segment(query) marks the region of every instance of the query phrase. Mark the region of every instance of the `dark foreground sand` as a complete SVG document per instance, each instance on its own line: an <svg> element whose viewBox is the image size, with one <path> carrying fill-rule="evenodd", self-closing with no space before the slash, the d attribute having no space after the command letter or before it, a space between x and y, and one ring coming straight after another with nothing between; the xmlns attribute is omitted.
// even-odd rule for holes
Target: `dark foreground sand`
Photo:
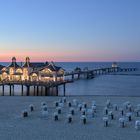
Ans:
<svg viewBox="0 0 140 140"><path fill-rule="evenodd" d="M60 116L60 120L56 122L52 119L52 115L55 110L54 102L62 97L17 97L19 96L11 97L4 97L0 97L0 140L140 140L140 131L138 131L134 128L135 120L140 120L140 117L133 117L132 122L127 122L126 128L120 128L118 122L119 116L117 111L115 115L115 120L111 120L109 127L104 127L102 118L103 116L103 109L105 105L106 99L110 99L113 104L115 103L121 106L125 101L129 101L135 106L140 103L140 97L115 97L107 96L109 97L101 96L85 96L67 97L67 100L71 101L76 98L80 102L86 102L90 108L92 100L95 100L97 104L97 112L94 118L87 116L87 124L85 125L80 122L80 112L76 111L73 122L70 124L67 123L66 118L67 113L69 112L68 107L65 106L61 115ZM25 118L22 118L21 115L22 110L27 109L31 103L35 105L35 111L29 113L29 117ZM41 108L41 101L46 101L48 106L49 116L46 118L42 117Z"/></svg>

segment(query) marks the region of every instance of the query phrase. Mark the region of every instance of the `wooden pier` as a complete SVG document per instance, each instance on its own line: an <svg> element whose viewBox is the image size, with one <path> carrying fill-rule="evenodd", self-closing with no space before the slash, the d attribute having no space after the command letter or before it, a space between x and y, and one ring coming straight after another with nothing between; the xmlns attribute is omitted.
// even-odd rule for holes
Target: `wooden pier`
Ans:
<svg viewBox="0 0 140 140"><path fill-rule="evenodd" d="M55 91L56 94L54 95L57 96L59 95L59 89L58 91L59 86L63 86L63 94L65 97L66 91L66 84L69 83L74 82L70 80L65 80L65 81L49 82L39 82L35 81L37 82L25 81L20 81L16 82L10 81L6 81L0 82L0 88L2 88L2 96L5 96L5 86L8 86L9 88L9 96L14 96L15 94L14 95L14 90L16 85L21 86L21 96L29 96L31 95L30 92L31 87L33 87L34 91L33 89L33 96L43 96L43 91L45 91L44 97L45 96L53 96L53 95L50 91L50 89L55 89L56 93ZM23 94L24 90L25 87L26 89L26 93L25 95Z"/></svg>
<svg viewBox="0 0 140 140"><path fill-rule="evenodd" d="M108 68L103 68L90 70L82 71L77 71L67 72L65 73L65 77L69 77L67 76L71 77L70 79L74 81L76 79L80 79L82 77L88 79L92 79L99 75L109 74L113 73L122 72L129 72L139 70L136 68L123 68L117 67L115 68L112 67Z"/></svg>
<svg viewBox="0 0 140 140"><path fill-rule="evenodd" d="M65 76L65 80L63 81L54 81L48 82L34 81L4 81L0 82L0 87L2 90L2 96L5 96L5 86L8 86L9 88L9 96L13 96L15 95L14 93L15 87L16 85L21 86L21 96L31 96L30 91L31 87L33 88L33 92L32 96L43 96L43 91L45 92L44 96L51 96L53 95L51 91L51 89L54 90L55 88L55 96L58 96L59 94L59 86L63 86L63 94L65 97L66 93L66 84L69 83L74 82L74 80L83 79L81 78L88 79L92 79L99 75L107 74L111 74L119 72L126 72L135 71L138 69L136 68L122 68L118 67L114 68L110 67L112 68L103 68L91 70L82 71L78 71L66 72L64 76ZM26 92L24 95L24 90L26 87ZM67 79L69 80L66 80L68 76L69 77L71 77Z"/></svg>

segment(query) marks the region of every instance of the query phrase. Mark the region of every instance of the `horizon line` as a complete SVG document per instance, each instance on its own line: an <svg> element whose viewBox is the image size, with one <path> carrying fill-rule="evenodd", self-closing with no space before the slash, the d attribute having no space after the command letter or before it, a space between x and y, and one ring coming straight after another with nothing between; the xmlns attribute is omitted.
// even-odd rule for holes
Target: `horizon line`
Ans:
<svg viewBox="0 0 140 140"><path fill-rule="evenodd" d="M140 61L39 61L41 60L35 61L34 60L29 62L45 62L43 63L48 62L57 62L55 63L59 62L66 63L81 62L86 62L84 63L89 62L105 62L103 63L110 62L126 62L124 63L131 62L135 62L140 63ZM0 63L8 63L13 61L0 61ZM15 61L18 63L24 63L26 61Z"/></svg>

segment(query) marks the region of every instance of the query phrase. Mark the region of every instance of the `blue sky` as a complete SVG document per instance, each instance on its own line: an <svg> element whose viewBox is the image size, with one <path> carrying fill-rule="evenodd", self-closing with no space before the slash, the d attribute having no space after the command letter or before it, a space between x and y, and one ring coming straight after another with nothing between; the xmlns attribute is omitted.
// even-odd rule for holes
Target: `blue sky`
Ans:
<svg viewBox="0 0 140 140"><path fill-rule="evenodd" d="M46 60L61 61L139 61L140 59L140 14L140 0L0 0L0 57L1 61L8 61L12 56L16 56L18 60L22 59L26 56L30 56L33 61L42 61Z"/></svg>

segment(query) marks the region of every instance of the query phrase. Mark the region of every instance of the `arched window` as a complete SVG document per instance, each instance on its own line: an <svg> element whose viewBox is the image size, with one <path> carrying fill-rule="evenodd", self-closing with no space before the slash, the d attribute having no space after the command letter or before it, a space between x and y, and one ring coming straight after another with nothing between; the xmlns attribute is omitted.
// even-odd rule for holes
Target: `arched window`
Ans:
<svg viewBox="0 0 140 140"><path fill-rule="evenodd" d="M2 73L2 78L3 80L8 78L8 74L5 72Z"/></svg>
<svg viewBox="0 0 140 140"><path fill-rule="evenodd" d="M52 71L50 69L46 68L42 70L43 75L44 74L49 74L47 75L52 74Z"/></svg>
<svg viewBox="0 0 140 140"><path fill-rule="evenodd" d="M26 76L28 75L28 70L29 69L25 68L23 70L23 75Z"/></svg>
<svg viewBox="0 0 140 140"><path fill-rule="evenodd" d="M37 77L38 75L35 73L32 74L33 77Z"/></svg>
<svg viewBox="0 0 140 140"><path fill-rule="evenodd" d="M22 73L22 69L18 68L16 71L16 73Z"/></svg>
<svg viewBox="0 0 140 140"><path fill-rule="evenodd" d="M38 81L38 75L35 73L34 72L31 76L32 81Z"/></svg>
<svg viewBox="0 0 140 140"><path fill-rule="evenodd" d="M14 74L14 68L10 68L9 71L10 76L11 75Z"/></svg>

